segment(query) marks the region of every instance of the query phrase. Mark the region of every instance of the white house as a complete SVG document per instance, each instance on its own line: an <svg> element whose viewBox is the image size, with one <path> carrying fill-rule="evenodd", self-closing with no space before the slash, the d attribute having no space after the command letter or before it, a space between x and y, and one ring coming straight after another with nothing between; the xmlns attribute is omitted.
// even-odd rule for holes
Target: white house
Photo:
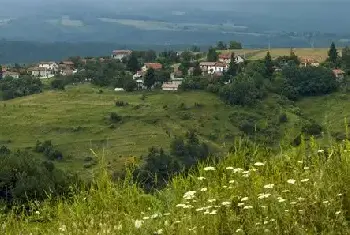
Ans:
<svg viewBox="0 0 350 235"><path fill-rule="evenodd" d="M114 59L122 60L122 59L131 55L132 53L132 51L130 50L114 50L112 53L111 58Z"/></svg>
<svg viewBox="0 0 350 235"><path fill-rule="evenodd" d="M163 83L162 88L163 91L178 91L179 86L183 83L178 81L177 81L173 81L171 82L167 82Z"/></svg>
<svg viewBox="0 0 350 235"><path fill-rule="evenodd" d="M53 71L46 68L40 67L33 67L35 68L31 68L27 70L32 73L30 74L35 77L44 78L50 78L54 77L54 73Z"/></svg>
<svg viewBox="0 0 350 235"><path fill-rule="evenodd" d="M47 70L56 71L57 71L59 66L58 65L56 62L40 62L38 65L39 68L46 68Z"/></svg>
<svg viewBox="0 0 350 235"><path fill-rule="evenodd" d="M200 65L201 70L205 73L210 74L219 74L224 72L228 69L228 65L224 63L220 62L201 62Z"/></svg>
<svg viewBox="0 0 350 235"><path fill-rule="evenodd" d="M229 53L226 53L228 54L220 54L219 57L219 62L225 63L226 64L230 64L231 62L231 55L233 54ZM235 59L235 63L238 64L243 63L245 61L243 57L239 55L234 57Z"/></svg>
<svg viewBox="0 0 350 235"><path fill-rule="evenodd" d="M2 78L9 77L11 77L17 79L19 78L20 74L16 72L8 71L4 71L2 74Z"/></svg>
<svg viewBox="0 0 350 235"><path fill-rule="evenodd" d="M235 63L238 64L246 62L245 61L243 57L239 55L237 56L235 56Z"/></svg>

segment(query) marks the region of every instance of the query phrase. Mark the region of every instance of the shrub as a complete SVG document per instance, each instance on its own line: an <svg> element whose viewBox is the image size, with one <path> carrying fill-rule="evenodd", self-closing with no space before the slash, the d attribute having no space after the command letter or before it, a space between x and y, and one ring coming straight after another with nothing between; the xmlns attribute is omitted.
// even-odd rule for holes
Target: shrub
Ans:
<svg viewBox="0 0 350 235"><path fill-rule="evenodd" d="M187 108L185 104L185 103L182 102L178 107L180 110L186 110Z"/></svg>
<svg viewBox="0 0 350 235"><path fill-rule="evenodd" d="M245 120L241 122L239 126L239 129L247 135L252 135L256 132L256 128L255 125L250 122L249 122Z"/></svg>
<svg viewBox="0 0 350 235"><path fill-rule="evenodd" d="M117 107L122 107L130 105L127 103L129 102L120 101L116 101L115 104Z"/></svg>
<svg viewBox="0 0 350 235"><path fill-rule="evenodd" d="M280 114L279 118L279 122L281 123L285 123L288 122L288 118L286 113L282 113L284 114Z"/></svg>
<svg viewBox="0 0 350 235"><path fill-rule="evenodd" d="M111 122L116 123L121 122L122 121L122 117L115 112L113 112L110 114L110 118Z"/></svg>
<svg viewBox="0 0 350 235"><path fill-rule="evenodd" d="M307 134L308 135L317 136L321 134L323 129L322 126L312 121L311 123L308 123L304 125L302 129L303 133Z"/></svg>
<svg viewBox="0 0 350 235"><path fill-rule="evenodd" d="M180 118L183 120L189 120L193 117L192 116L189 112L183 112L180 114Z"/></svg>
<svg viewBox="0 0 350 235"><path fill-rule="evenodd" d="M195 102L194 105L194 107L199 108L205 107L204 106L204 104L199 103Z"/></svg>
<svg viewBox="0 0 350 235"><path fill-rule="evenodd" d="M11 151L5 146L1 146L0 149L0 155L6 155L11 153Z"/></svg>

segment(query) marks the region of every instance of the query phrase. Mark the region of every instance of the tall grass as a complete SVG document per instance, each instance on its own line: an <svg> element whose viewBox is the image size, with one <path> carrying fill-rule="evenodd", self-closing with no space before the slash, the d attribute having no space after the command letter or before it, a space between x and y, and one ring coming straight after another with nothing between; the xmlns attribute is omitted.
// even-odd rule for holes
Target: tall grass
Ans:
<svg viewBox="0 0 350 235"><path fill-rule="evenodd" d="M151 195L143 192L133 181L130 172L124 181L111 182L103 162L94 186L85 191L75 192L70 200L54 202L49 200L43 203L33 203L30 213L20 215L12 213L0 217L0 234L7 234L184 234L330 234L349 234L350 190L350 142L336 144L328 149L320 149L314 140L307 144L303 142L301 146L273 156L268 150L249 147L238 146L235 152L222 159L219 164L203 164L187 176L177 176L165 189Z"/></svg>

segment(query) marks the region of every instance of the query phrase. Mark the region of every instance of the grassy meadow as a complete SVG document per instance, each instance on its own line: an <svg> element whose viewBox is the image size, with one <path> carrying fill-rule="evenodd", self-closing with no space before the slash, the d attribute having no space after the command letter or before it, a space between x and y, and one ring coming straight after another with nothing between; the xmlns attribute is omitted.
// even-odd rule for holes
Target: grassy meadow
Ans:
<svg viewBox="0 0 350 235"><path fill-rule="evenodd" d="M329 48L294 48L295 54L300 57L304 57L311 58L315 59L321 62L325 61L328 55L327 55ZM245 55L247 60L248 59L253 60L258 60L263 59L268 51L268 49L244 49L240 50L232 50L218 51L222 53L229 52L233 52L238 55L244 56ZM288 56L290 53L290 48L272 48L270 51L272 58L275 59L278 57L283 56Z"/></svg>
<svg viewBox="0 0 350 235"><path fill-rule="evenodd" d="M26 214L8 214L0 217L0 233L5 234L70 234L74 235L117 234L175 234L179 235L198 234L258 234L349 234L350 191L348 186L350 182L349 142L345 142L340 145L334 145L327 149L322 149L312 140L308 145L304 144L297 148L293 148L276 154L254 147L244 147L237 142L236 151L215 164L209 162L200 166L187 176L178 176L170 182L167 188L153 194L146 194L128 178L124 181L113 183L108 177L103 158L99 158L101 163L100 173L93 188L86 191L72 192L72 200L37 203L33 203Z"/></svg>
<svg viewBox="0 0 350 235"><path fill-rule="evenodd" d="M100 154L104 154L107 160L116 167L120 167L131 156L139 156L147 153L150 146L157 146L167 149L171 140L176 135L184 135L190 128L195 128L199 133L201 139L215 146L225 149L224 145L226 133L237 133L237 128L227 120L232 108L223 104L215 95L205 92L163 93L117 93L111 90L104 89L102 94L98 89L90 85L69 86L65 91L47 91L41 94L0 102L0 145L6 145L12 149L22 149L34 147L37 140L51 140L58 149L63 152L65 160L60 163L75 170L83 170L84 158L91 155L90 149L94 149ZM115 112L123 118L122 122L112 126L109 117L111 112ZM128 102L127 106L119 107L115 106L116 101ZM209 139L213 130L215 131L215 141Z"/></svg>

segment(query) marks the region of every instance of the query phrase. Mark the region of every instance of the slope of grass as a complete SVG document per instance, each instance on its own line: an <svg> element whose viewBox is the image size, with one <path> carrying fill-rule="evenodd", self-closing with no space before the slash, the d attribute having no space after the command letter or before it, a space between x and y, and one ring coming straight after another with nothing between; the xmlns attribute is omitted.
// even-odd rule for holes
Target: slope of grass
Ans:
<svg viewBox="0 0 350 235"><path fill-rule="evenodd" d="M300 133L302 119L294 113L292 106L278 104L281 100L277 97L271 96L255 107L234 107L226 105L215 95L207 92L192 92L170 93L163 92L141 93L118 93L111 90L96 88L87 84L68 87L66 91L48 91L41 94L0 102L0 145L5 145L12 149L30 149L34 147L37 141L51 140L55 148L63 152L64 159L57 165L76 171L84 171L85 158L91 156L90 149L94 149L98 154L103 154L113 170L124 168L124 163L147 153L151 146L163 147L166 151L175 136L184 135L188 130L193 129L198 133L200 139L217 149L225 152L230 148L235 138L243 135L239 128L244 119L258 130L250 136L256 140L263 141L268 139L271 144L280 144L279 139L284 136L287 144ZM112 111L123 117L121 123L112 123L109 118ZM280 124L278 120L280 113L286 113L289 119L287 123ZM115 105L116 100L126 102L126 106L119 107Z"/></svg>
<svg viewBox="0 0 350 235"><path fill-rule="evenodd" d="M346 122L349 123L350 117L350 94L336 93L333 94L319 97L315 97L305 98L297 103L304 115L315 120L318 123L325 127L325 132L335 135L341 133L345 134L347 126ZM331 139L328 135L324 138Z"/></svg>
<svg viewBox="0 0 350 235"><path fill-rule="evenodd" d="M350 178L348 173L350 169L349 142L334 146L327 150L320 149L314 141L308 146L303 146L275 155L254 147L246 148L238 144L235 153L229 155L217 164L204 164L187 177L178 177L168 184L167 188L154 194L146 194L128 179L122 182L112 183L103 167L94 187L88 191L74 193L73 199L69 201L34 203L28 215L17 215L11 214L0 216L0 233L5 234L153 234L176 234L180 235L197 234L323 234L350 234L348 219L350 207L349 188Z"/></svg>

